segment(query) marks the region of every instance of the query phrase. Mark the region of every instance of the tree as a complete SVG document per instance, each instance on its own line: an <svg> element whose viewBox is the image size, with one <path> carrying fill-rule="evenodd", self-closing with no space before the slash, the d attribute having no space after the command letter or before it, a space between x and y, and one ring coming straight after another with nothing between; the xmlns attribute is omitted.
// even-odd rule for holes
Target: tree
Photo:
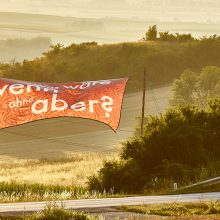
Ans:
<svg viewBox="0 0 220 220"><path fill-rule="evenodd" d="M175 40L175 36L172 34L171 34L167 31L163 32L159 32L159 40L162 41L174 41Z"/></svg>
<svg viewBox="0 0 220 220"><path fill-rule="evenodd" d="M51 58L56 55L60 53L61 53L64 48L64 46L59 43L55 45L51 45L50 48L52 49L47 52L43 53L43 55L49 58Z"/></svg>
<svg viewBox="0 0 220 220"><path fill-rule="evenodd" d="M208 66L204 68L203 68L201 72L202 73L196 73L190 70L188 70L184 71L180 78L174 81L172 91L173 89L173 96L170 101L171 106L176 106L181 105L179 106L195 105L204 108L207 106L209 100L212 99L219 98L220 96L220 68L215 66Z"/></svg>
<svg viewBox="0 0 220 220"><path fill-rule="evenodd" d="M189 69L187 70L185 70L181 75L179 79L175 80L172 86L173 96L171 100L170 99L170 104L173 106L178 106L178 105L182 106L186 106L190 104L195 104L196 97L195 96L196 86L198 79L198 74Z"/></svg>
<svg viewBox="0 0 220 220"><path fill-rule="evenodd" d="M146 40L151 41L153 41L157 39L157 26L155 25L152 26L151 25L146 33Z"/></svg>

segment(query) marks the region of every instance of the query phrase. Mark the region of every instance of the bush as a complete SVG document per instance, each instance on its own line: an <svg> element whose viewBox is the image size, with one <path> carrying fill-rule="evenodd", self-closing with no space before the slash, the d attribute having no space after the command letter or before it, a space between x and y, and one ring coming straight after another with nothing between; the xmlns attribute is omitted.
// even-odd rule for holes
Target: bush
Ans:
<svg viewBox="0 0 220 220"><path fill-rule="evenodd" d="M133 188L134 189L140 189L140 187L144 182L145 184L145 179L140 175L138 175L139 171L139 169L135 163L131 162L123 161L109 161L105 162L103 168L100 170L98 175L96 175L89 177L88 185L90 190L97 190L101 192L105 191L105 190L109 192L109 191L113 193L134 192ZM136 176L135 180L134 176ZM122 188L123 185L123 190Z"/></svg>
<svg viewBox="0 0 220 220"><path fill-rule="evenodd" d="M145 132L143 136L136 136L133 140L125 142L122 151L120 161L109 161L104 164L103 168L99 171L98 175L90 178L89 183L90 189L102 190L104 189L108 190L113 189L117 192L122 192L133 193L142 192L146 189L151 190L155 187L161 186L165 183L176 182L180 185L190 183L188 182L199 180L204 169L212 168L210 175L214 173L213 168L219 166L209 166L210 161L220 161L220 101L216 100L209 104L209 109L203 110L193 107L184 107L177 109L172 109L159 116L151 116L145 119Z"/></svg>

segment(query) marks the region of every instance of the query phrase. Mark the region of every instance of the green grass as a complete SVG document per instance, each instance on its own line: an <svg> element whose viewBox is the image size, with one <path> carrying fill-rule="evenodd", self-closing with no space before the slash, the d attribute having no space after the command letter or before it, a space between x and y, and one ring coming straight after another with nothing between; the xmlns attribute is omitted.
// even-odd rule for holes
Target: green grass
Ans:
<svg viewBox="0 0 220 220"><path fill-rule="evenodd" d="M166 216L172 216L176 217L183 216L190 216L211 215L215 214L216 215L220 215L220 201L214 201L206 202L200 201L202 202L194 203L181 203L161 204L156 204L133 206L124 206L120 207L121 210L126 211L139 213L151 215Z"/></svg>

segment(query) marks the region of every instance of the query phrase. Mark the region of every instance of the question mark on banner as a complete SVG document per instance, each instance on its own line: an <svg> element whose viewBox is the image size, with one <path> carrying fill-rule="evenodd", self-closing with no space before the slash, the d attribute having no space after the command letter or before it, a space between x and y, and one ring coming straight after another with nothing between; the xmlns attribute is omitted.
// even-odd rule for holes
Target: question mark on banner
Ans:
<svg viewBox="0 0 220 220"><path fill-rule="evenodd" d="M113 109L112 107L113 103L113 99L111 97L107 96L104 96L100 99L105 102L102 103L102 108L106 111L105 115L108 119L110 116L110 111L111 113Z"/></svg>

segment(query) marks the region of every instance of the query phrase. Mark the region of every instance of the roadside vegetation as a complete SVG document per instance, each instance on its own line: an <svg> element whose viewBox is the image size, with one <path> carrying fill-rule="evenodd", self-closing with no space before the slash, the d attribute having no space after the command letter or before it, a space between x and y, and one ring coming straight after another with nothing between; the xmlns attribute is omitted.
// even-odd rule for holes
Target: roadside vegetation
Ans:
<svg viewBox="0 0 220 220"><path fill-rule="evenodd" d="M219 148L220 132L220 100L212 100L206 110L192 106L171 109L164 113L158 116L150 116L145 118L144 133L142 136L137 131L132 140L125 142L121 152L120 159L107 161L98 173L89 177L89 188L92 190L109 190L114 189L114 192L121 193L166 193L173 188L174 183L178 183L179 187L220 175L220 152Z"/></svg>
<svg viewBox="0 0 220 220"><path fill-rule="evenodd" d="M186 203L179 203L159 204L142 205L136 206L126 206L120 207L121 210L126 211L140 213L144 214L162 216L183 217L187 217L191 216L194 217L203 216L207 216L207 219L212 219L212 215L220 217L220 202L218 201L210 201L208 202L202 201L200 202L194 203L190 202Z"/></svg>
<svg viewBox="0 0 220 220"><path fill-rule="evenodd" d="M80 199L88 199L97 198L110 197L123 196L121 195L113 194L113 192L109 192L103 191L104 192L92 191L88 191L87 187L71 185L70 186L54 185L45 185L37 183L31 184L26 183L6 182L0 182L0 203L21 202L47 201L61 200Z"/></svg>
<svg viewBox="0 0 220 220"><path fill-rule="evenodd" d="M49 206L42 211L38 213L31 215L26 215L24 214L20 216L11 217L1 216L0 217L1 220L43 220L99 220L101 218L91 216L87 214L82 213L64 209L64 208L53 205L55 206Z"/></svg>
<svg viewBox="0 0 220 220"><path fill-rule="evenodd" d="M219 202L215 201L209 202L202 202L197 203L183 203L161 204L156 205L152 204L150 205L130 206L126 206L118 207L118 209L125 212L124 217L128 220L141 219L145 219L144 216L134 216L130 217L132 212L138 214L138 213L146 215L146 219L153 220L160 220L164 219L171 220L192 220L197 219L195 220L201 219L206 220L215 220L219 219L220 213L220 207ZM46 208L42 211L31 215L29 214L23 214L19 216L18 215L13 217L0 216L0 220L62 220L98 220L113 219L118 220L118 217L113 217L109 215L102 216L102 212L96 215L92 215L81 212L76 212L71 210L67 210L63 207L59 207L55 205L51 205Z"/></svg>

